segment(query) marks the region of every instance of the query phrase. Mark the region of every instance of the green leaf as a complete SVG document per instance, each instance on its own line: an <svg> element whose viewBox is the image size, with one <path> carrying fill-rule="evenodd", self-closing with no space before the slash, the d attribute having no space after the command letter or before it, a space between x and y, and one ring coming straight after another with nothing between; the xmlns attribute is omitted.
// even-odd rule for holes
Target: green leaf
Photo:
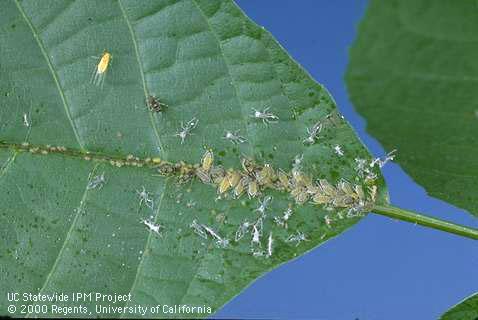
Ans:
<svg viewBox="0 0 478 320"><path fill-rule="evenodd" d="M478 319L478 294L474 294L449 310L443 315L442 314L441 320L474 320Z"/></svg>
<svg viewBox="0 0 478 320"><path fill-rule="evenodd" d="M474 1L395 0L387 1L371 1L365 17L360 26L357 39L350 52L350 63L346 77L351 98L357 109L367 119L367 130L382 143L387 150L398 149L397 161L414 180L425 188L430 195L465 209L478 217L478 199L475 194L478 187L478 97L476 86L478 63L474 53L478 47L477 39L478 12Z"/></svg>
<svg viewBox="0 0 478 320"><path fill-rule="evenodd" d="M478 216L478 199L475 194L478 187L478 98L476 86L478 63L474 55L477 48L478 11L474 2L470 1L395 0L385 1L372 0L359 29L358 37L350 52L350 63L346 77L350 96L357 109L367 119L367 130L383 144L387 150L398 149L397 160L406 172L431 195L468 210L473 216ZM466 313L462 313L476 301L476 297L452 309L445 315L444 319L476 319L476 305Z"/></svg>
<svg viewBox="0 0 478 320"><path fill-rule="evenodd" d="M147 317L206 317L240 292L260 275L312 249L356 223L373 202L373 187L378 186L377 203L387 204L387 192L379 171L368 166L357 169L356 159L363 159L367 165L371 157L350 127L336 112L335 103L326 90L297 65L267 32L253 23L230 0L134 1L12 1L3 1L0 16L0 201L1 205L0 226L0 315L7 315L9 303L17 306L16 316L38 315L34 309L21 310L21 304L32 305L29 301L6 302L7 293L66 294L71 298L56 305L86 307L91 314L76 310L73 315L88 317L140 316L138 310L117 308L141 306L147 308ZM356 200L332 188L335 194L325 197L325 189L313 188L315 178L337 185L343 179L363 188L365 195ZM244 194L236 199L230 190L225 190L229 182L220 167L242 177L250 197ZM79 302L72 300L72 293L131 294L131 301L96 301L96 294ZM246 220L263 228L259 245L253 241L254 228L248 227L245 237L235 242L236 232ZM253 109L262 110L267 107L279 120L268 124L252 117ZM214 153L214 167L198 178L206 149ZM202 307L173 313L153 312L156 305ZM309 129L319 122L324 126L314 143L304 143ZM181 143L178 131L193 119L199 121ZM257 210L259 202L271 196L272 200L263 219ZM235 144L224 138L226 131L238 134L248 141ZM146 102L149 96L155 96L159 112L150 111ZM284 187L277 178L280 168L291 184ZM97 66L105 52L112 54L110 64ZM325 204L316 205L308 196L321 194ZM284 222L283 215L289 207L294 214L282 226L274 221ZM98 314L94 306L116 307ZM240 162L245 158L251 159L246 172ZM290 241L299 234L305 234L304 242ZM56 315L62 311L48 309L47 315ZM298 204L291 195L305 200ZM216 179L204 184L211 174ZM273 240L268 257L269 238ZM357 197L357 190L348 192Z"/></svg>

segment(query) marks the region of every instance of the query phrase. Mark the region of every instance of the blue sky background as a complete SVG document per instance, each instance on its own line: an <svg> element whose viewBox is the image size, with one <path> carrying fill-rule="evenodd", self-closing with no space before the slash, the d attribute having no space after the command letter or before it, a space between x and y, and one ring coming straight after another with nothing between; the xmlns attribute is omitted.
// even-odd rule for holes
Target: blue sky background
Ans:
<svg viewBox="0 0 478 320"><path fill-rule="evenodd" d="M221 310L215 317L230 318L268 319L389 320L435 319L444 311L468 295L478 290L478 248L474 241L371 214L347 232L304 256L275 270L258 280ZM377 156L386 153L379 143L365 132L365 121L357 114L348 98L343 76L348 62L348 50L354 39L357 25L366 10L367 0L311 0L289 1L267 0L235 0L250 18L270 31L294 58L319 82L325 85L334 97L342 113L352 125L372 153ZM394 205L451 220L458 223L478 227L478 221L465 212L444 202L428 197L423 189L412 181L396 164L389 164L383 170L390 190L391 200Z"/></svg>

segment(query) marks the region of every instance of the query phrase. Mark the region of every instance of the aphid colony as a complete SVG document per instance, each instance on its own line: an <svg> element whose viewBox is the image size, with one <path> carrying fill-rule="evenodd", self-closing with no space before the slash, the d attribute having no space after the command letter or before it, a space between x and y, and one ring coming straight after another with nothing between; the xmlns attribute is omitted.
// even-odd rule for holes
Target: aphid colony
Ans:
<svg viewBox="0 0 478 320"><path fill-rule="evenodd" d="M269 164L259 165L244 157L241 162L242 170L225 169L221 166L214 166L214 156L212 150L207 150L202 157L201 164L197 166L194 173L203 183L216 185L218 194L223 195L229 193L236 198L246 193L250 198L258 197L263 189L268 188L289 192L298 204L302 204L308 201L331 208L348 208L355 211L365 210L375 200L376 188L370 188L366 194L361 184L353 184L345 180L340 180L335 186L325 179L314 180L303 172L302 167L303 156L297 156L293 162L293 167L290 174L282 170L276 170ZM263 213L270 199L266 196L257 211ZM287 220L291 213L284 217L284 224Z"/></svg>
<svg viewBox="0 0 478 320"><path fill-rule="evenodd" d="M340 180L335 186L325 179L314 180L311 176L304 173L302 169L303 156L296 156L292 164L292 169L289 173L280 169L275 169L269 164L260 165L247 158L241 158L241 169L226 169L219 165L214 165L214 154L210 149L205 152L199 164L192 165L183 162L173 163L166 162L159 158L149 158L141 159L130 154L125 159L113 158L91 153L84 153L58 146L33 146L27 143L7 145L21 151L43 154L54 153L59 153L77 156L89 161L105 162L117 167L127 166L148 167L155 170L162 176L178 176L180 182L188 181L195 176L203 183L216 186L219 196L231 195L237 199L246 193L251 199L261 195L262 191L267 188L290 193L298 204L302 204L308 201L330 208L348 208L354 211L365 211L376 199L377 189L374 183L376 176L373 170L373 166L388 161L393 155L389 155L380 163L376 160L370 164L363 159L356 159L357 166L356 171L359 177L364 179L367 186L366 191L361 184L353 184L345 180ZM91 180L88 189L100 188L106 183L104 176L99 175ZM143 202L147 207L151 206L151 200L141 189L138 194L143 196ZM197 123L189 121L186 126L191 127L191 123Z"/></svg>

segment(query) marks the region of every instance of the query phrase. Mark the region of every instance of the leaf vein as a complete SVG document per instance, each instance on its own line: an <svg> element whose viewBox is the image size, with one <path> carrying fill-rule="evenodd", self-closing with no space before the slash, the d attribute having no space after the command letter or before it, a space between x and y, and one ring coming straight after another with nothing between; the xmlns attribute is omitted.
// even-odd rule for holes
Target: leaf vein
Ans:
<svg viewBox="0 0 478 320"><path fill-rule="evenodd" d="M224 53L221 41L212 27L207 16L195 0L191 0L191 1L197 9L205 21L211 33L214 37L217 42L219 49L220 55L224 62L227 73L227 75L234 90L234 94L236 99L238 103L241 107L242 120L243 120L246 133L248 140L249 151L251 155L254 155L254 144L252 143L252 139L254 136L250 134L248 127L248 121L249 115L245 109L244 111L244 103L239 96L237 89L237 85L234 78L231 73L229 66L229 62Z"/></svg>
<svg viewBox="0 0 478 320"><path fill-rule="evenodd" d="M67 117L69 121L76 139L82 151L85 151L83 143L82 143L75 124L71 116L70 109L65 96L64 91L61 85L57 74L49 57L45 47L37 31L23 9L18 0L14 0L15 3L23 19L30 29L48 66L50 72L52 76L60 96Z"/></svg>
<svg viewBox="0 0 478 320"><path fill-rule="evenodd" d="M146 82L145 74L144 72L142 63L140 59L140 55L136 37L134 30L128 17L121 0L118 0L118 4L128 28L130 33L133 44L135 55L137 61L142 83L144 93L145 97L145 104L148 99L149 94ZM161 152L165 152L160 139L159 131L156 124L155 119L152 112L148 112L150 119L151 124L156 136L159 148L160 148Z"/></svg>
<svg viewBox="0 0 478 320"><path fill-rule="evenodd" d="M140 262L138 264L135 276L135 278L129 291L129 293L132 293L135 289L137 285L138 281L138 276L142 268L143 263L145 259L146 253L151 243L152 235L153 232L150 231L147 238L143 251ZM155 223L160 212L166 192L165 192L168 186L168 184L170 180L168 177L165 181L165 182L156 212L154 218ZM125 314L124 312L121 316L122 319Z"/></svg>
<svg viewBox="0 0 478 320"><path fill-rule="evenodd" d="M80 204L78 208L76 208L76 212L75 216L65 237L65 239L52 267L46 278L44 283L38 293L41 294L47 286L50 281L52 276L56 270L60 261L60 257L61 257L66 247L66 245L70 239L71 235L81 213L83 209L85 204L88 191L88 187L85 187L82 197L80 201ZM93 168L89 175L89 177L93 176L97 168L101 164L97 163ZM28 318L31 314L29 312L26 317Z"/></svg>

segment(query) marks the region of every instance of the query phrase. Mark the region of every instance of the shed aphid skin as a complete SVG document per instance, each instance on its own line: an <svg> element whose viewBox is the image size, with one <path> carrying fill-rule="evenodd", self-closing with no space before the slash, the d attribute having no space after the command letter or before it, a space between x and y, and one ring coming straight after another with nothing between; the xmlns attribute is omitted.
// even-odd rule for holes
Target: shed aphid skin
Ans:
<svg viewBox="0 0 478 320"><path fill-rule="evenodd" d="M261 233L256 225L254 223L253 227L252 225L253 229L251 242L251 246L255 246L256 245L260 247L261 247L260 238Z"/></svg>
<svg viewBox="0 0 478 320"><path fill-rule="evenodd" d="M318 136L322 130L323 126L322 122L318 121L311 129L307 128L307 134L308 134L307 138L303 140L303 143L306 144L314 144L318 138Z"/></svg>
<svg viewBox="0 0 478 320"><path fill-rule="evenodd" d="M147 99L147 104L150 110L157 113L165 111L165 109L169 106L166 104L161 102L157 97L150 95L149 95Z"/></svg>
<svg viewBox="0 0 478 320"><path fill-rule="evenodd" d="M289 208L284 212L283 219L284 221L288 221L292 214L293 214L293 211L290 205Z"/></svg>
<svg viewBox="0 0 478 320"><path fill-rule="evenodd" d="M334 148L334 152L339 156L343 156L344 154L344 153L341 146L339 145L335 145Z"/></svg>
<svg viewBox="0 0 478 320"><path fill-rule="evenodd" d="M356 165L355 170L356 171L359 178L363 178L367 182L371 181L376 180L378 176L377 173L373 172L371 166L369 166L367 160L360 158L355 158Z"/></svg>
<svg viewBox="0 0 478 320"><path fill-rule="evenodd" d="M30 118L28 114L27 113L23 113L23 116L22 117L24 126L29 127L31 126L30 119L28 118Z"/></svg>
<svg viewBox="0 0 478 320"><path fill-rule="evenodd" d="M288 228L285 225L284 220L283 222L282 217L278 216L275 216L277 217L273 217L275 218L273 219L276 224L281 227Z"/></svg>
<svg viewBox="0 0 478 320"><path fill-rule="evenodd" d="M191 227L195 233L201 237L205 239L207 239L207 234L203 226L204 225L199 224L195 218L190 225L190 229Z"/></svg>
<svg viewBox="0 0 478 320"><path fill-rule="evenodd" d="M239 135L240 130L238 130L234 132L230 131L226 131L225 136L222 138L228 140L234 144L239 144L243 143L247 141L247 139Z"/></svg>
<svg viewBox="0 0 478 320"><path fill-rule="evenodd" d="M195 128L197 127L199 120L195 117L192 118L192 119L188 121L185 125L183 124L185 123L181 122L181 130L177 133L174 135L177 136L181 139L181 144L183 144L188 135L189 135L193 134L190 132Z"/></svg>
<svg viewBox="0 0 478 320"><path fill-rule="evenodd" d="M274 219L277 225L286 229L288 228L288 224L287 223L293 213L291 206L289 206L289 208L285 211L284 212L282 217L276 216Z"/></svg>
<svg viewBox="0 0 478 320"><path fill-rule="evenodd" d="M277 116L270 112L267 111L271 108L269 107L266 108L262 110L264 111L255 110L257 109L252 108L253 112L254 113L250 116L256 119L262 120L262 122L266 125L267 125L272 122L276 122L280 119Z"/></svg>
<svg viewBox="0 0 478 320"><path fill-rule="evenodd" d="M160 235L160 228L162 228L163 227L159 224L155 224L155 223L148 220L141 220L141 221L149 230L150 231L155 233L159 235Z"/></svg>
<svg viewBox="0 0 478 320"><path fill-rule="evenodd" d="M206 225L202 224L201 225L206 232L214 238L216 239L216 244L220 247L224 248L228 246L229 244L229 240L220 236L210 227Z"/></svg>
<svg viewBox="0 0 478 320"><path fill-rule="evenodd" d="M237 242L243 238L248 231L249 229L252 225L250 222L246 221L244 221L238 228L236 231L235 236L235 242Z"/></svg>
<svg viewBox="0 0 478 320"><path fill-rule="evenodd" d="M110 64L112 60L112 56L109 52L105 51L104 51L99 61L94 70L94 72L92 78L92 82L94 85L102 87L104 83L107 72Z"/></svg>
<svg viewBox="0 0 478 320"><path fill-rule="evenodd" d="M96 189L96 188L100 189L106 184L106 180L103 172L101 175L98 175L92 178L88 183L87 188L88 190L92 189Z"/></svg>
<svg viewBox="0 0 478 320"><path fill-rule="evenodd" d="M390 161L393 161L396 155L397 150L395 149L394 149L385 156L383 160L380 158L376 158L370 163L370 167L373 168L376 164L381 168L387 163Z"/></svg>
<svg viewBox="0 0 478 320"><path fill-rule="evenodd" d="M149 194L146 190L144 186L142 186L142 190L140 191L136 190L136 192L138 195L140 199L139 203L140 207L144 204L149 208L152 210L154 210L154 203L153 199L151 199Z"/></svg>
<svg viewBox="0 0 478 320"><path fill-rule="evenodd" d="M310 241L306 238L305 234L299 231L297 231L297 233L289 236L286 241L289 242L295 242L297 247L301 242L306 241Z"/></svg>
<svg viewBox="0 0 478 320"><path fill-rule="evenodd" d="M259 207L254 210L255 211L260 212L258 213L262 216L261 217L265 215L265 212L267 208L271 202L273 198L271 196L267 196L262 200L263 201L259 200Z"/></svg>
<svg viewBox="0 0 478 320"><path fill-rule="evenodd" d="M270 232L269 234L268 241L267 252L267 256L269 259L272 255L273 251L273 243L272 232Z"/></svg>

